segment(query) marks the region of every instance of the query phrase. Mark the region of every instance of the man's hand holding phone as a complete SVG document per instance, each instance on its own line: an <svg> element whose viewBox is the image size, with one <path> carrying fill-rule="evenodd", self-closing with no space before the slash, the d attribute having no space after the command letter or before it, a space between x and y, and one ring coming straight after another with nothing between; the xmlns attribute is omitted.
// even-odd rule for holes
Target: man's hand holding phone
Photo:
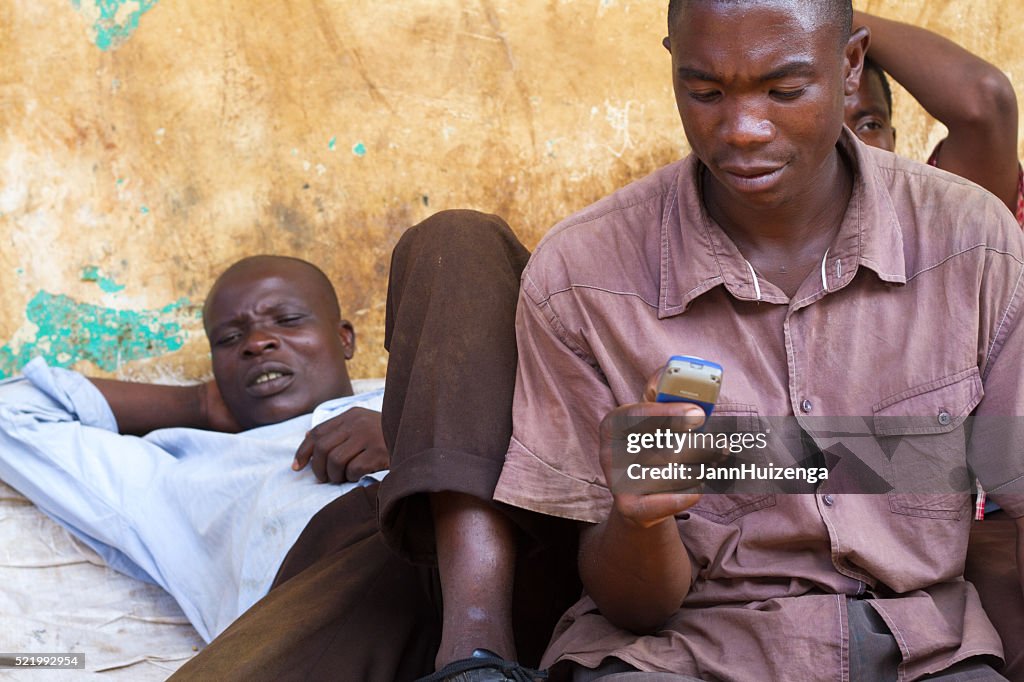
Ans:
<svg viewBox="0 0 1024 682"><path fill-rule="evenodd" d="M585 588L603 614L614 624L638 633L653 632L678 609L690 588L693 569L674 517L697 503L701 496L694 486L698 481L672 480L647 481L642 488L616 485L615 477L623 474L622 466L631 456L629 446L639 432L651 433L649 419L671 424L674 431L684 432L703 427L706 411L700 405L687 402L657 402L660 387L662 394L670 388L658 379L664 374L660 372L650 379L639 402L615 408L605 416L600 425L600 462L613 494L613 507L605 522L581 528L579 564L580 574ZM672 447L671 458L693 464L709 457L717 459L719 455ZM653 459L664 458L655 451ZM649 453L638 453L642 459ZM677 397L689 399L677 392Z"/></svg>
<svg viewBox="0 0 1024 682"><path fill-rule="evenodd" d="M703 426L707 415L712 411L721 384L722 370L717 364L686 356L674 356L660 371L649 379L640 402L616 407L604 417L600 426L601 463L606 479L612 487L615 509L624 520L643 528L649 528L693 506L702 496L696 489L701 482L693 480L663 480L644 482L644 493L616 489L612 482L624 473L613 465L614 454L626 452L628 438L644 423L647 427L671 424L672 430L678 432L697 430ZM676 463L691 465L719 460L724 455L719 451L689 449L673 454Z"/></svg>

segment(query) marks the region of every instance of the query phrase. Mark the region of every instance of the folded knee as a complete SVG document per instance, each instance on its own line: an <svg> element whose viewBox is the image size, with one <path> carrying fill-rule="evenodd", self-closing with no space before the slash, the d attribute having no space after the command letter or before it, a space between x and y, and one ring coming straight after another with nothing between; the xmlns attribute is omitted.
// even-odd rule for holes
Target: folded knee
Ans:
<svg viewBox="0 0 1024 682"><path fill-rule="evenodd" d="M418 256L432 255L463 258L476 255L493 256L508 251L525 251L505 221L498 216L467 209L452 209L439 212L410 228L403 235L395 249L414 248Z"/></svg>

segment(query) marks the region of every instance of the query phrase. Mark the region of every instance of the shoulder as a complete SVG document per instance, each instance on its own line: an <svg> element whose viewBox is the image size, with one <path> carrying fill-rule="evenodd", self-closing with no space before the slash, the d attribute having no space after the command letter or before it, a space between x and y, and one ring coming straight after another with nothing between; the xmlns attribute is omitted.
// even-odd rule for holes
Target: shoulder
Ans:
<svg viewBox="0 0 1024 682"><path fill-rule="evenodd" d="M664 167L607 196L556 224L543 238L531 257L523 275L523 290L538 304L552 295L578 285L616 286L622 278L633 279L638 265L647 264L657 257L662 225L668 213L673 210L680 185L692 171L690 160L685 159Z"/></svg>
<svg viewBox="0 0 1024 682"><path fill-rule="evenodd" d="M941 169L874 148L865 148L876 176L891 199L905 239L914 250L937 257L947 257L969 249L984 248L1013 255L1016 260L1024 260L1024 236L1014 217L999 199L975 183Z"/></svg>

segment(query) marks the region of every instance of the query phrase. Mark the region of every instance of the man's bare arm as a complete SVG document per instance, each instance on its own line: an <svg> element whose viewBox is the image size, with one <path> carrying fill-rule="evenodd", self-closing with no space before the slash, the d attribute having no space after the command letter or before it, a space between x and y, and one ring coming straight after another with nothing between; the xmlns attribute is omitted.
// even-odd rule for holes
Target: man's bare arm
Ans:
<svg viewBox="0 0 1024 682"><path fill-rule="evenodd" d="M949 40L925 29L855 11L854 26L867 26L871 34L869 56L905 88L929 113L948 128L949 134L941 149L937 166L981 185L1001 199L1012 211L1016 210L1018 179L1017 139L1018 107L1012 84L1001 70Z"/></svg>
<svg viewBox="0 0 1024 682"><path fill-rule="evenodd" d="M240 429L224 404L214 382L187 386L174 386L129 382L107 379L89 378L106 399L117 421L119 432L123 434L142 435L159 428L188 427L234 432Z"/></svg>
<svg viewBox="0 0 1024 682"><path fill-rule="evenodd" d="M661 492L646 494L618 491L613 488L613 506L606 521L580 530L579 573L585 589L608 620L621 627L640 633L652 632L679 609L691 586L692 566L674 517L699 501L700 494L685 492ZM704 414L699 407L681 403L653 404L653 377L645 392L646 402L616 407L603 420L600 427L601 463L607 482L613 480L612 451L621 441L629 419L648 416L672 416L685 419L688 428L697 428L703 422Z"/></svg>
<svg viewBox="0 0 1024 682"><path fill-rule="evenodd" d="M579 563L580 577L588 593L608 620L621 627L640 633L652 632L678 610L690 587L692 567L673 516L669 516L649 527L644 527L613 509L606 522L581 529Z"/></svg>

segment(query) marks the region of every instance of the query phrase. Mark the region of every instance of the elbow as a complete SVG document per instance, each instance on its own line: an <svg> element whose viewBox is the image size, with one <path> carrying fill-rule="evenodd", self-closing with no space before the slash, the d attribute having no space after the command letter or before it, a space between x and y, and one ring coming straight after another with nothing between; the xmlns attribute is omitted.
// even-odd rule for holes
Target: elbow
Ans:
<svg viewBox="0 0 1024 682"><path fill-rule="evenodd" d="M612 625L639 635L653 634L661 630L667 621L677 613L688 591L672 585L665 585L656 590L644 589L629 589L626 585L636 588L638 584L632 580L587 580L593 576L580 572L584 590L594 602L598 610Z"/></svg>
<svg viewBox="0 0 1024 682"><path fill-rule="evenodd" d="M649 635L659 632L678 613L689 590L688 582L684 585L663 584L656 589L643 588L637 589L622 589L624 584L629 584L634 588L640 587L634 580L618 582L613 587L607 583L600 585L588 585L585 577L583 583L585 591L590 595L601 614L613 625L639 635Z"/></svg>
<svg viewBox="0 0 1024 682"><path fill-rule="evenodd" d="M1016 94L1011 82L1003 72L987 63L984 68L979 68L971 80L973 86L970 93L961 99L963 106L959 123L964 126L975 129L992 128L1011 130L1016 133L1018 114Z"/></svg>

